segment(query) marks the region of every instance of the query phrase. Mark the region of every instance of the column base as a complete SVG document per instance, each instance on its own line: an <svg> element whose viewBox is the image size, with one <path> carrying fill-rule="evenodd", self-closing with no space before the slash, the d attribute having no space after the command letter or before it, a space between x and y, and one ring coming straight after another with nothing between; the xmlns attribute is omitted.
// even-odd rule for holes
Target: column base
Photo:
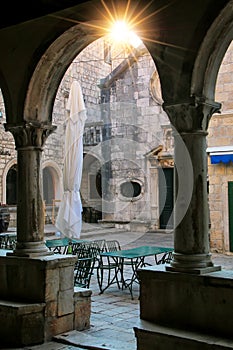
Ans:
<svg viewBox="0 0 233 350"><path fill-rule="evenodd" d="M200 275L217 271L219 271L221 270L221 266L216 266L201 268L192 268L178 267L166 266L166 271L176 272L180 272L194 274L200 274Z"/></svg>
<svg viewBox="0 0 233 350"><path fill-rule="evenodd" d="M52 253L46 246L44 242L22 242L24 243L19 242L18 241L15 249L13 252L9 252L5 255L10 256L29 257L38 257L42 256L53 255L53 251Z"/></svg>
<svg viewBox="0 0 233 350"><path fill-rule="evenodd" d="M203 274L212 272L219 271L221 270L221 266L214 266L212 261L211 260L211 254L182 254L174 252L173 254L173 258L171 262L170 266L166 266L166 270L169 271L176 272L180 272L196 274Z"/></svg>

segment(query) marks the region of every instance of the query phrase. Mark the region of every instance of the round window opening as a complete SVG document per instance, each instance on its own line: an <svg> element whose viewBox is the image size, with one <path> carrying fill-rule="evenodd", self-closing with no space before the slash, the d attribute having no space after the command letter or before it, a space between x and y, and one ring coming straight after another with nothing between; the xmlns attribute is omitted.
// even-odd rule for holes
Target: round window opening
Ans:
<svg viewBox="0 0 233 350"><path fill-rule="evenodd" d="M120 185L120 189L122 196L129 198L133 198L138 197L141 193L141 186L138 182L132 181L129 181L125 182Z"/></svg>

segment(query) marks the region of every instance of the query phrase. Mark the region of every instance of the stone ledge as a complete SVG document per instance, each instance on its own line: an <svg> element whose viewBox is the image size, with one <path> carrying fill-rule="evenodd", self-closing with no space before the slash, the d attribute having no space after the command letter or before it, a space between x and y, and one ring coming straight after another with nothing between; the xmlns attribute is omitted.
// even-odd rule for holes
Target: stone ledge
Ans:
<svg viewBox="0 0 233 350"><path fill-rule="evenodd" d="M25 264L23 265L27 266L29 261L30 261L30 265L38 266L42 264L45 266L49 266L51 268L56 268L59 264L59 267L64 266L74 265L77 259L75 255L52 254L50 255L38 257L25 257L13 255L8 255L0 256L0 266L3 265L3 266L8 265L15 265L16 263L20 265ZM3 254L2 251L1 254Z"/></svg>
<svg viewBox="0 0 233 350"><path fill-rule="evenodd" d="M171 271L167 271L167 267L170 265L161 265L155 265L142 268L138 270L139 274L141 273L148 276L148 278L153 278L156 272L156 279L159 275L160 280L167 280L168 274L170 281L175 281L179 280L180 281L189 282L191 278L196 281L200 281L201 284L204 279L206 284L213 285L219 285L231 288L233 288L233 270L218 270L213 272L209 272L201 274L180 272Z"/></svg>
<svg viewBox="0 0 233 350"><path fill-rule="evenodd" d="M92 294L92 290L87 288L78 287L74 287L74 292L75 296L90 297Z"/></svg>
<svg viewBox="0 0 233 350"><path fill-rule="evenodd" d="M4 308L8 309L9 310L13 310L17 311L19 315L22 314L32 313L40 311L45 307L45 303L27 303L11 301L0 300L0 310L4 310Z"/></svg>
<svg viewBox="0 0 233 350"><path fill-rule="evenodd" d="M137 339L137 349L140 350L148 349L153 350L173 349L174 350L188 350L186 349L195 350L209 350L218 349L220 350L233 349L233 340L227 338L219 337L209 334L204 334L196 332L193 332L181 329L177 329L159 325L148 321L140 320L134 328L135 335Z"/></svg>
<svg viewBox="0 0 233 350"><path fill-rule="evenodd" d="M98 223L101 224L102 227L109 228L119 228L127 226L126 227L130 224L130 221L122 220L98 220Z"/></svg>

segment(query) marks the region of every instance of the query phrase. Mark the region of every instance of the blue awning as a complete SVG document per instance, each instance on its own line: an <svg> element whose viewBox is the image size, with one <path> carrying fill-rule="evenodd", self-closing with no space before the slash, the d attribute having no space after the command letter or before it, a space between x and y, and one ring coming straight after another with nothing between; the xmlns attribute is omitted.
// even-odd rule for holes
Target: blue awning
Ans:
<svg viewBox="0 0 233 350"><path fill-rule="evenodd" d="M217 164L222 163L226 164L232 162L233 162L233 146L231 145L229 146L222 146L208 147L207 149L207 153L209 154L211 162L211 164Z"/></svg>
<svg viewBox="0 0 233 350"><path fill-rule="evenodd" d="M232 161L233 163L233 154L210 154L211 162L211 164L217 164L221 162L225 164L226 164Z"/></svg>

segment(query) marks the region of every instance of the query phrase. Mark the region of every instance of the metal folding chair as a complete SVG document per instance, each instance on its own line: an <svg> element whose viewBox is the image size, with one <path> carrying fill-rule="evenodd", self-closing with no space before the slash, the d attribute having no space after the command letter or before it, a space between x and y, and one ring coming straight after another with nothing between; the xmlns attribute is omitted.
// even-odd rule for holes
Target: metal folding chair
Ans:
<svg viewBox="0 0 233 350"><path fill-rule="evenodd" d="M97 273L97 279L101 295L104 291L106 289L113 283L117 283L118 288L121 289L120 284L118 278L118 273L120 269L120 267L118 263L118 260L111 257L105 256L101 256L101 254L100 253L99 264L98 262ZM105 251L108 252L116 251L121 249L120 243L116 240L113 240L109 241L105 241ZM103 287L104 281L104 271L107 271L107 282L105 286L106 287Z"/></svg>
<svg viewBox="0 0 233 350"><path fill-rule="evenodd" d="M75 264L74 271L74 286L77 286L85 288L89 288L93 271L97 257L99 253L99 249L98 245L92 242L88 243L84 243L75 249L74 253L77 254L77 260Z"/></svg>

